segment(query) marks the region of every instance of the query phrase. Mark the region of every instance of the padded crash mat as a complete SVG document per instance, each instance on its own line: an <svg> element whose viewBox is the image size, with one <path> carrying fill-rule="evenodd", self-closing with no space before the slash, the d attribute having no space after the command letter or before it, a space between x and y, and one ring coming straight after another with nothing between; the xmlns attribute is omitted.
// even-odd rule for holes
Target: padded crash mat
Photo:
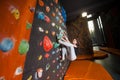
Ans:
<svg viewBox="0 0 120 80"><path fill-rule="evenodd" d="M111 76L104 68L104 67L101 66L103 65L98 64L88 60L78 60L80 61L75 61L71 62L71 63L64 77L64 80L113 80Z"/></svg>
<svg viewBox="0 0 120 80"><path fill-rule="evenodd" d="M108 57L108 54L106 52L102 51L98 50L100 51L94 50L94 54L92 55L79 55L77 56L77 60L82 59L102 59Z"/></svg>
<svg viewBox="0 0 120 80"><path fill-rule="evenodd" d="M108 52L112 54L119 55L120 57L120 50L118 49L106 47L100 47L100 50Z"/></svg>
<svg viewBox="0 0 120 80"><path fill-rule="evenodd" d="M108 54L106 52L102 51L98 50L100 51L95 51L94 49L94 59L99 59L108 57Z"/></svg>
<svg viewBox="0 0 120 80"><path fill-rule="evenodd" d="M77 55L77 60L86 60L93 59L93 55Z"/></svg>

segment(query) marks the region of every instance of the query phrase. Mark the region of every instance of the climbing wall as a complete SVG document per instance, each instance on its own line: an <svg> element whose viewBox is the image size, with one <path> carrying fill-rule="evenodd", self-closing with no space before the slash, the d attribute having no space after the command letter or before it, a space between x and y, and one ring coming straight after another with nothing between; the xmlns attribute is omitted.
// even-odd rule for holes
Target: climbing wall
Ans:
<svg viewBox="0 0 120 80"><path fill-rule="evenodd" d="M57 34L58 34L62 31L66 31L66 27L64 23L64 20L61 13L61 8L59 4L58 0L38 0L36 8L34 20L33 25L31 32L30 39L30 48L27 54L25 64L23 75L23 80L63 80L63 75L64 77L68 64L69 66L69 61L66 59L65 61L61 61L61 50L60 45L57 41ZM60 37L59 35L58 37Z"/></svg>
<svg viewBox="0 0 120 80"><path fill-rule="evenodd" d="M24 0L26 1L20 0L0 0L0 5L1 9L0 14L0 80L22 80L22 76L24 65L26 54L29 49L29 38L31 30L33 18L35 10L36 0Z"/></svg>

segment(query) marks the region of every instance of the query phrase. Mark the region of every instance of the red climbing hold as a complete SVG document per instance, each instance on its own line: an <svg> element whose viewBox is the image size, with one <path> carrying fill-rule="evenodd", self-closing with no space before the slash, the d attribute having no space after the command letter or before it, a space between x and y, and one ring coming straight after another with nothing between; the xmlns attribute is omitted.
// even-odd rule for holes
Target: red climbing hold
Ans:
<svg viewBox="0 0 120 80"><path fill-rule="evenodd" d="M43 45L43 47L46 52L50 51L53 47L53 45L51 41L48 36L44 36Z"/></svg>

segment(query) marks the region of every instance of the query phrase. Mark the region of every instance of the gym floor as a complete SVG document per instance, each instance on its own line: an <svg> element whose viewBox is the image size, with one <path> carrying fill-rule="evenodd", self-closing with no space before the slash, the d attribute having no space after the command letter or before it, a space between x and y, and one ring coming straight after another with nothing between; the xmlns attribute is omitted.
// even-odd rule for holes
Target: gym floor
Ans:
<svg viewBox="0 0 120 80"><path fill-rule="evenodd" d="M108 57L107 57L103 59L95 59L94 62L101 64L110 74L113 78L115 80L120 80L120 56L118 55L108 53Z"/></svg>

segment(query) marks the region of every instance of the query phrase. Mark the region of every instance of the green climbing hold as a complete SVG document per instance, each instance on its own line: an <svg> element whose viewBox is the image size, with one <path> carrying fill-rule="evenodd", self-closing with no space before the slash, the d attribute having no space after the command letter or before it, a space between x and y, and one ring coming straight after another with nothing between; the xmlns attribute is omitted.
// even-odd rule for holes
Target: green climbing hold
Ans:
<svg viewBox="0 0 120 80"><path fill-rule="evenodd" d="M18 50L21 55L24 54L26 54L28 52L29 48L29 44L26 40L22 40L20 43Z"/></svg>
<svg viewBox="0 0 120 80"><path fill-rule="evenodd" d="M54 49L55 48L56 48L60 46L60 44L55 42L53 42Z"/></svg>
<svg viewBox="0 0 120 80"><path fill-rule="evenodd" d="M29 29L32 27L32 24L28 22L26 24L26 28Z"/></svg>

